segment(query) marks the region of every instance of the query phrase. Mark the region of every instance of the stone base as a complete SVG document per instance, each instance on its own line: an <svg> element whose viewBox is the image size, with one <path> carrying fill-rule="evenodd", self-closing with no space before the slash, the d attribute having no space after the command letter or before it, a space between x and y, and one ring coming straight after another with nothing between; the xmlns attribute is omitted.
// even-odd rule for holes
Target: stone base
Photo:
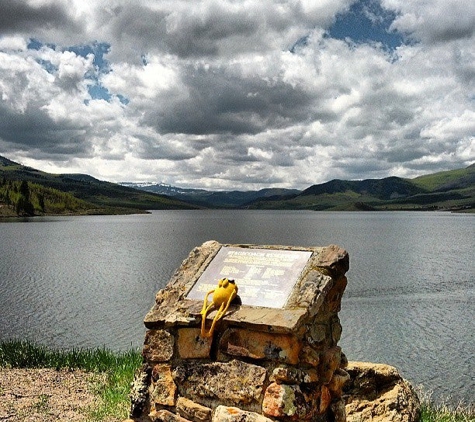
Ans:
<svg viewBox="0 0 475 422"><path fill-rule="evenodd" d="M379 422L416 422L420 420L420 403L418 397L410 383L403 379L395 367L384 364L378 364L363 362L349 362L348 367L344 369L350 374L350 381L345 385L343 397L346 403L346 416L347 422L362 422L366 421Z"/></svg>

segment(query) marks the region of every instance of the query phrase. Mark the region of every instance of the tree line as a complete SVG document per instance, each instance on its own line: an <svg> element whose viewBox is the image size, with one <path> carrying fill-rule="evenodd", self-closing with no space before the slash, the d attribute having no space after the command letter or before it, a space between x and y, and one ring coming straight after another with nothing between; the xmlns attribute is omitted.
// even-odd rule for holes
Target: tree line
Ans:
<svg viewBox="0 0 475 422"><path fill-rule="evenodd" d="M0 179L0 204L7 208L13 213L19 216L29 216L49 214L77 213L92 208L89 204L67 193L23 180L11 180L4 177Z"/></svg>

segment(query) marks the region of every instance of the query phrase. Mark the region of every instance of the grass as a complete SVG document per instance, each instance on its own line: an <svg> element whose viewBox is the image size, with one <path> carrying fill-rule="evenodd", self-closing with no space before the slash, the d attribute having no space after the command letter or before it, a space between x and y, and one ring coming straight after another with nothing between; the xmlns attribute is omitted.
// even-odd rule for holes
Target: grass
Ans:
<svg viewBox="0 0 475 422"><path fill-rule="evenodd" d="M446 402L440 400L434 402L430 394L420 388L416 390L421 403L421 422L475 422L475 408L471 405L467 405L460 403L457 405L451 405Z"/></svg>
<svg viewBox="0 0 475 422"><path fill-rule="evenodd" d="M93 392L101 398L97 407L89 409L89 420L98 422L113 417L122 420L128 417L130 402L129 398L130 386L135 372L142 362L142 357L139 351L133 350L122 352L114 352L104 348L92 349L54 350L26 341L19 341L13 340L0 343L0 367L17 368L54 368L81 369L86 371L106 374L104 383L93 385ZM40 400L37 406L45 406L44 402Z"/></svg>
<svg viewBox="0 0 475 422"><path fill-rule="evenodd" d="M140 352L135 350L123 352L114 352L104 348L94 349L54 350L26 341L7 341L0 344L0 367L19 368L54 368L81 369L87 371L107 374L105 383L94 386L94 392L101 398L99 406L89 410L89 421L100 422L112 417L120 420L127 419L130 405L129 397L130 387L135 370L140 367L142 360ZM467 406L461 404L457 406L451 406L445 403L434 402L429 394L418 388L417 392L421 401L421 422L475 422L475 410L471 405ZM40 396L37 404L38 408L46 407L48 398Z"/></svg>

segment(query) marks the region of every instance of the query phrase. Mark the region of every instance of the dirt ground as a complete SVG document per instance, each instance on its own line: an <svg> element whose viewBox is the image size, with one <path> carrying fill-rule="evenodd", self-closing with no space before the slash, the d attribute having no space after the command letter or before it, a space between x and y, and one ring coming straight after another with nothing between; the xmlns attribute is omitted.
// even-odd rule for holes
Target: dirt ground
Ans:
<svg viewBox="0 0 475 422"><path fill-rule="evenodd" d="M98 400L92 391L95 382L99 382L102 376L81 371L75 371L48 369L14 369L0 368L0 421L15 422L28 422L87 421L84 411Z"/></svg>

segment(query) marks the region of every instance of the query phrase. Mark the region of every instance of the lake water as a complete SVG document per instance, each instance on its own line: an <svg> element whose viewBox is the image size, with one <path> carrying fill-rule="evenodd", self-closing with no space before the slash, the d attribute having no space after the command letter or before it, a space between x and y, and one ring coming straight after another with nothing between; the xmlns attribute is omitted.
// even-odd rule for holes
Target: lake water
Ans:
<svg viewBox="0 0 475 422"><path fill-rule="evenodd" d="M363 212L329 213L323 212L206 210L202 211L156 211L148 215L37 218L24 222L0 222L0 339L25 338L56 348L85 348L103 346L116 350L140 347L144 336L143 318L152 305L156 292L166 284L174 271L193 248L208 240L216 240L222 243L243 243L321 246L336 243L350 253L349 281L340 312L343 334L340 344L350 360L362 360L387 363L395 366L415 385L422 385L435 396L474 403L475 379L475 263L475 215L411 212Z"/></svg>

